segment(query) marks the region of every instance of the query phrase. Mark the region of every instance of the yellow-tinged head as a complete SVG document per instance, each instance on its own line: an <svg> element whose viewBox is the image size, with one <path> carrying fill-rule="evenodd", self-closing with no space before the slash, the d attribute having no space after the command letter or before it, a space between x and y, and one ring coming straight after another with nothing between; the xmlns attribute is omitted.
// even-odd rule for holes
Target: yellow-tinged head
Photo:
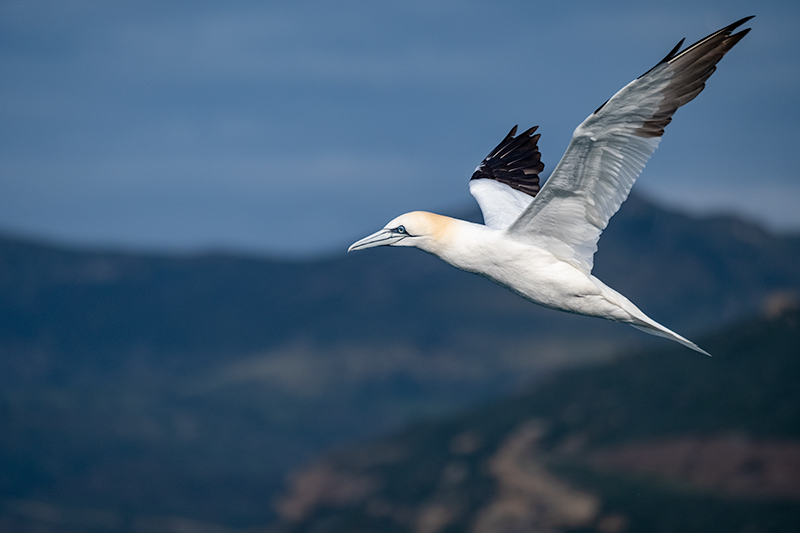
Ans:
<svg viewBox="0 0 800 533"><path fill-rule="evenodd" d="M358 241L349 247L348 252L355 250L379 246L413 246L428 251L433 251L446 240L452 229L454 219L444 216L422 211L417 211L404 214L392 220L381 230Z"/></svg>

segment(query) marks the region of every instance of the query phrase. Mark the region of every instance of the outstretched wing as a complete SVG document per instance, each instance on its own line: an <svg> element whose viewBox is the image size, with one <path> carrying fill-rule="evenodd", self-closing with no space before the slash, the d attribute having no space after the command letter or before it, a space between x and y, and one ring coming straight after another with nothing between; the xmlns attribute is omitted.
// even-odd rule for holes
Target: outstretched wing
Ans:
<svg viewBox="0 0 800 533"><path fill-rule="evenodd" d="M623 88L578 126L564 155L536 198L508 229L510 236L545 248L561 259L569 262L587 274L591 272L598 239L610 219L627 197L634 182L657 147L666 126L677 109L697 96L721 59L750 29L733 34L733 30L751 18L747 17L716 32L678 53L683 40L659 63L649 71Z"/></svg>
<svg viewBox="0 0 800 533"><path fill-rule="evenodd" d="M506 137L481 163L476 169L470 180L470 192L476 199L482 211L485 224L490 227L499 228L508 228L529 205L540 189L538 175L544 168L537 144L540 134L533 135L538 127L533 127L515 137L518 126L514 126Z"/></svg>

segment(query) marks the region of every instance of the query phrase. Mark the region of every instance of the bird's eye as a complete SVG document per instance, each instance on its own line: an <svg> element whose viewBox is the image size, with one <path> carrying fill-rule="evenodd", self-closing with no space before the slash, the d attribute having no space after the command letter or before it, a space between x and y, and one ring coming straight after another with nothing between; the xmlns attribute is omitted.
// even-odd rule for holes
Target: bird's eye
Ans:
<svg viewBox="0 0 800 533"><path fill-rule="evenodd" d="M400 225L394 230L398 233L402 233L400 234L406 233L406 230L404 226L403 225Z"/></svg>

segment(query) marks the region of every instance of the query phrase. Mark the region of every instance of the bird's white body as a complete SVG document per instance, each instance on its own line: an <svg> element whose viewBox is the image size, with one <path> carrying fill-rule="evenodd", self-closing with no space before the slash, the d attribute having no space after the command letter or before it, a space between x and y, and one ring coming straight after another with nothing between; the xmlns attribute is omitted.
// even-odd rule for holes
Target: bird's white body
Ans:
<svg viewBox="0 0 800 533"><path fill-rule="evenodd" d="M483 211L485 226L417 210L393 219L381 230L351 245L350 250L386 245L413 246L433 254L457 268L486 277L534 303L554 309L626 323L651 334L666 337L707 355L695 344L648 317L630 301L591 274L598 238L629 193L631 188L655 149L675 110L697 96L721 59L749 30L733 34L734 29L753 17L747 17L701 40L678 54L682 41L657 65L619 91L576 128L567 150L546 183L540 188L538 174L543 170L534 127L515 138L516 126L480 165L470 179L470 190Z"/></svg>
<svg viewBox="0 0 800 533"><path fill-rule="evenodd" d="M439 223L448 225L444 239L429 242L418 247L433 254L457 268L483 276L533 302L548 307L583 314L598 315L598 306L586 305L585 296L600 296L600 291L595 283L572 265L556 258L551 252L536 246L516 241L508 237L505 231L457 219L442 217ZM419 212L418 216L430 216L434 214Z"/></svg>
<svg viewBox="0 0 800 533"><path fill-rule="evenodd" d="M536 304L553 309L626 323L650 333L669 338L700 352L707 353L693 343L651 319L625 297L591 274L586 274L574 265L560 259L546 249L514 239L505 230L426 212L411 212L392 221L386 226L393 227L401 226L419 228L435 238L420 238L412 245L436 256L455 267L485 277Z"/></svg>

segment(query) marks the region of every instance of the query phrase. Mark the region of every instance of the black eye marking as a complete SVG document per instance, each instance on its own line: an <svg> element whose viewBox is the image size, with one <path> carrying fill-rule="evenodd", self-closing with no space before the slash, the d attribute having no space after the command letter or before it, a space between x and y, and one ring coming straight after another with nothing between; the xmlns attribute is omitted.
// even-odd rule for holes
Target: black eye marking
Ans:
<svg viewBox="0 0 800 533"><path fill-rule="evenodd" d="M393 230L397 233L403 234L407 232L406 231L405 226L401 225L396 228Z"/></svg>

